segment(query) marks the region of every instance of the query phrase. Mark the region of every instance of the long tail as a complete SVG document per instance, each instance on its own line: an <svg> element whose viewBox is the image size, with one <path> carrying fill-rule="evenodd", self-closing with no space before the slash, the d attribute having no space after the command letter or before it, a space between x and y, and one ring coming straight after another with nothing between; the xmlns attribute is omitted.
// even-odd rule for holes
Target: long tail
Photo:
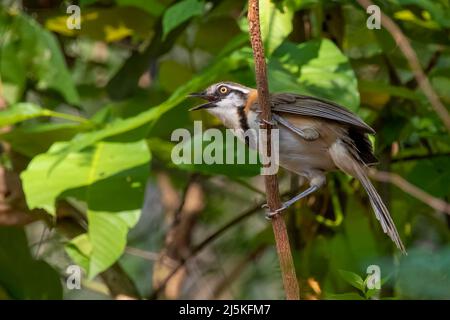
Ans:
<svg viewBox="0 0 450 320"><path fill-rule="evenodd" d="M330 153L336 165L342 170L350 174L359 180L369 196L370 202L376 217L379 221L382 227L384 232L388 234L388 235L405 256L407 253L392 219L389 212L375 188L368 177L365 168L351 154L343 143L335 143L330 150Z"/></svg>

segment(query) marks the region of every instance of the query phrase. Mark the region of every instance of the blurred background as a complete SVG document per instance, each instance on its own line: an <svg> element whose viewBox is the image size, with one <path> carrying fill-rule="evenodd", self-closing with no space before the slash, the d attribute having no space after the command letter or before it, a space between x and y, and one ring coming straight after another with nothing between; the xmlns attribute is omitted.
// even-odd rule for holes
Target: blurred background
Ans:
<svg viewBox="0 0 450 320"><path fill-rule="evenodd" d="M284 295L271 224L263 218L264 188L258 165L175 165L171 160L173 130L184 127L193 133L193 120L203 120L203 128L222 126L205 112L187 112L196 103L185 96L218 81L227 80L255 87L254 68L246 17L246 1L224 0L90 0L68 1L46 0L0 1L0 299L182 299L283 299ZM409 254L403 257L381 229L358 182L341 173L329 175L326 187L292 207L285 216L303 299L450 299L450 201L450 142L448 130L420 88L409 65L389 30L367 28L368 13L355 1L295 0L261 0L261 25L268 64L270 90L306 94L333 100L358 114L378 132L372 139L380 162L372 177L390 211ZM450 103L450 4L449 0L386 0L375 2L384 13L391 17L408 39L435 91L447 109ZM299 190L298 179L281 170L279 174L281 193L285 198ZM367 288L368 266L380 267L381 290ZM70 268L73 264L81 267L81 274ZM80 274L81 289L75 288Z"/></svg>

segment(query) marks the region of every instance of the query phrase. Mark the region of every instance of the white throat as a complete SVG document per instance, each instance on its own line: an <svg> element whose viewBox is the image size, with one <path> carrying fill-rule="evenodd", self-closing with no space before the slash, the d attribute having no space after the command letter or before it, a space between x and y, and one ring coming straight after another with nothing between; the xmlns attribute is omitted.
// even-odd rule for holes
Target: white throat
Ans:
<svg viewBox="0 0 450 320"><path fill-rule="evenodd" d="M208 109L208 112L213 115L220 119L224 126L231 129L240 129L241 127L240 122L240 118L238 113L238 109L234 107L231 108L215 107L214 108Z"/></svg>

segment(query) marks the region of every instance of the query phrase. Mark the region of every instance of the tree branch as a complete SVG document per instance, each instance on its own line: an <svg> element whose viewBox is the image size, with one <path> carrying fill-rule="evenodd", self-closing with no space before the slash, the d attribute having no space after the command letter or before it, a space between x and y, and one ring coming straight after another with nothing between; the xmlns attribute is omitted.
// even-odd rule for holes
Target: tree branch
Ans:
<svg viewBox="0 0 450 320"><path fill-rule="evenodd" d="M261 115L262 119L268 121L262 127L266 129L267 135L267 148L266 146L267 155L271 154L271 125L267 124L271 122L271 110L269 100L269 94L263 45L262 43L259 18L259 0L248 0L248 20L250 37L255 63L256 82L257 86L259 103L262 113ZM299 300L299 287L296 275L291 251L285 222L281 216L275 215L272 220L272 224L275 237L277 251L280 263L281 271L287 300ZM277 176L275 175L264 175L267 200L268 206L272 212L281 207Z"/></svg>
<svg viewBox="0 0 450 320"><path fill-rule="evenodd" d="M420 63L418 58L407 37L403 33L396 23L388 16L381 11L381 24L391 35L394 39L407 60L410 67L419 86L429 101L432 107L444 124L449 132L450 130L450 116L446 108L440 100L433 88ZM357 0L360 5L367 10L367 7L373 5L373 2L369 0Z"/></svg>
<svg viewBox="0 0 450 320"><path fill-rule="evenodd" d="M373 169L369 171L372 178L382 182L387 182L393 184L406 193L407 193L421 201L437 211L444 212L450 215L450 204L442 200L431 195L407 181L399 175L394 173L379 171Z"/></svg>

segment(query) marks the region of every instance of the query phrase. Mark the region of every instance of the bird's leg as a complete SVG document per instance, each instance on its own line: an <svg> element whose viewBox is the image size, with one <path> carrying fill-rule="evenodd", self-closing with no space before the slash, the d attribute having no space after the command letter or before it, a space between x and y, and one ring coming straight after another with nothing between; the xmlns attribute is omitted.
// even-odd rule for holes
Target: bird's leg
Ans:
<svg viewBox="0 0 450 320"><path fill-rule="evenodd" d="M289 207L296 202L301 199L309 195L319 189L320 188L316 185L313 185L311 186L299 194L295 196L291 199L287 201L282 204L282 208L285 209Z"/></svg>
<svg viewBox="0 0 450 320"><path fill-rule="evenodd" d="M326 180L324 175L319 171L309 171L311 177L313 178L310 181L310 186L299 194L295 196L291 199L283 203L282 203L281 207L273 211L266 212L266 218L269 219L273 218L275 215L279 214L286 209L296 202L305 197L316 191L324 184ZM261 207L265 208L269 208L267 204L266 204Z"/></svg>
<svg viewBox="0 0 450 320"><path fill-rule="evenodd" d="M260 116L262 112L261 110L255 110L254 112L258 113L257 114L257 121L258 121L260 125L265 124L272 126L276 126L277 124L277 122L273 120L272 121L264 120L266 119L261 119L261 116Z"/></svg>
<svg viewBox="0 0 450 320"><path fill-rule="evenodd" d="M275 215L279 214L283 211L288 208L293 204L303 198L309 195L319 189L319 187L315 185L313 185L291 199L283 203L282 203L281 207L273 211L271 211L266 213L266 218L268 219L272 219ZM261 207L265 208L268 208L268 204L265 204Z"/></svg>
<svg viewBox="0 0 450 320"><path fill-rule="evenodd" d="M260 125L262 124L266 124L272 126L276 126L277 124L277 122L275 121L270 121L263 119L259 119L259 123Z"/></svg>

